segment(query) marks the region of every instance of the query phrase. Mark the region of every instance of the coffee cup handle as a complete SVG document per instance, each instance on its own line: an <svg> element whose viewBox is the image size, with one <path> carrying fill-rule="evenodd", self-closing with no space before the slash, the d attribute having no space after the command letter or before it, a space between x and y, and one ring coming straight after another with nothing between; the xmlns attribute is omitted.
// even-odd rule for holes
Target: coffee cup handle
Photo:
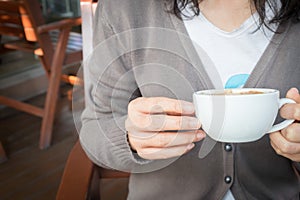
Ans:
<svg viewBox="0 0 300 200"><path fill-rule="evenodd" d="M272 128L266 133L270 133L275 132L281 130L285 128L289 125L293 123L296 120L290 119L286 119L288 120L285 120L278 124L272 126ZM284 105L288 103L297 103L293 100L288 98L281 98L279 101L279 109Z"/></svg>

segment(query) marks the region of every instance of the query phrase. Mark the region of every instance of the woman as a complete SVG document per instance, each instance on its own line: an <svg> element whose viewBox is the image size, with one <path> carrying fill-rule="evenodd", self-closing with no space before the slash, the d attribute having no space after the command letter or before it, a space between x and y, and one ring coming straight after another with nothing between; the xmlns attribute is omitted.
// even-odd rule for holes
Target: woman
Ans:
<svg viewBox="0 0 300 200"><path fill-rule="evenodd" d="M277 1L265 0L240 0L234 1L214 0L109 0L103 0L98 4L94 33L94 52L88 63L92 83L88 89L90 93L86 110L83 114L83 124L80 134L80 139L83 147L91 159L100 166L131 172L128 199L253 199L299 199L300 125L300 95L296 87L300 85L300 22L300 2L296 0ZM201 89L221 88L251 87L276 88L289 98L293 99L298 103L285 105L280 112L282 118L295 119L294 123L285 129L265 136L256 142L231 144L217 142L216 145L201 129L201 123L194 117L194 107L192 103L192 93ZM198 158L199 151L205 156Z"/></svg>

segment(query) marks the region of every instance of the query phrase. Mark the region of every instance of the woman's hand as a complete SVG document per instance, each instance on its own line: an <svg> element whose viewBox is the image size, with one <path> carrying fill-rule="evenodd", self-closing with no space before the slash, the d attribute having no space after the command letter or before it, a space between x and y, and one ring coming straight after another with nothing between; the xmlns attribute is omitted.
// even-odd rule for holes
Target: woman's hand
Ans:
<svg viewBox="0 0 300 200"><path fill-rule="evenodd" d="M280 111L281 116L286 119L295 119L296 121L292 124L286 128L280 131L270 134L271 145L277 153L278 154L290 159L293 161L300 162L300 122L299 124L300 116L300 96L299 91L295 88L291 88L287 93L286 97L292 99L296 101L296 104L288 104L284 105Z"/></svg>
<svg viewBox="0 0 300 200"><path fill-rule="evenodd" d="M194 143L201 140L205 137L205 133L199 129L201 125L198 119L194 115L194 107L192 103L168 98L160 97L146 98L142 97L131 101L128 107L128 117L126 121L126 128L130 145L132 149L136 150L139 156L145 159L153 160L158 159L164 159L179 156L189 151L194 147Z"/></svg>

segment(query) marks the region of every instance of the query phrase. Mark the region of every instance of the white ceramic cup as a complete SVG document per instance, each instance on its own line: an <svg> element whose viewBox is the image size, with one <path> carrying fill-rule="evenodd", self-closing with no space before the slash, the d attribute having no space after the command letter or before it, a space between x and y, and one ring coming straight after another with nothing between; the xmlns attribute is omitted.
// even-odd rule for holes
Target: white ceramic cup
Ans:
<svg viewBox="0 0 300 200"><path fill-rule="evenodd" d="M193 95L193 100L195 107L195 114L202 124L202 129L213 139L217 141L235 143L256 141L266 134L280 130L291 124L295 120L285 120L279 124L273 125L279 110L284 104L291 103L296 103L293 100L285 98L280 99L279 91L274 89L250 88L244 88L240 89L218 90L206 90L195 92ZM255 94L246 94L250 92Z"/></svg>

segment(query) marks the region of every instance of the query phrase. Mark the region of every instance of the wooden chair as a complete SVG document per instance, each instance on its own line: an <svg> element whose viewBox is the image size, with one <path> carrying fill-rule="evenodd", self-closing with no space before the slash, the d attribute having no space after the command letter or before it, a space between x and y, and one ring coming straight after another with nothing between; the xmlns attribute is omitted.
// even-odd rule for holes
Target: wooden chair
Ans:
<svg viewBox="0 0 300 200"><path fill-rule="evenodd" d="M16 100L5 96L0 96L0 103L5 105L28 113L42 118L39 146L42 150L50 146L51 141L54 118L60 83L61 80L67 81L75 79L69 79L70 77L62 74L62 66L71 64L72 63L78 63L82 60L81 35L71 32L71 27L81 25L81 17L60 20L52 23L46 23L42 13L41 7L38 0L0 0L0 35L15 36L17 39L11 42L2 44L3 48L31 52L35 54L39 59L47 75L49 81L47 91L45 103L43 108ZM73 43L77 44L75 48Z"/></svg>
<svg viewBox="0 0 300 200"><path fill-rule="evenodd" d="M95 165L91 162L82 149L82 148L78 140L77 142L71 151L65 166L64 171L57 194L56 200L63 200L70 199L74 200L95 199L100 199L100 188L99 184L101 179L108 178L124 178L129 177L129 173L111 170L102 168ZM86 58L92 50L92 33L93 15L97 2L90 0L81 0L81 13L82 21L83 49L83 54ZM84 79L85 85L88 83L88 79Z"/></svg>
<svg viewBox="0 0 300 200"><path fill-rule="evenodd" d="M95 200L100 200L100 180L103 179L121 178L125 178L129 177L129 173L102 168L93 164L86 155L81 146L78 140L70 153L66 163L59 187L56 197L56 200L66 200L70 199L75 200L84 200L88 199Z"/></svg>

